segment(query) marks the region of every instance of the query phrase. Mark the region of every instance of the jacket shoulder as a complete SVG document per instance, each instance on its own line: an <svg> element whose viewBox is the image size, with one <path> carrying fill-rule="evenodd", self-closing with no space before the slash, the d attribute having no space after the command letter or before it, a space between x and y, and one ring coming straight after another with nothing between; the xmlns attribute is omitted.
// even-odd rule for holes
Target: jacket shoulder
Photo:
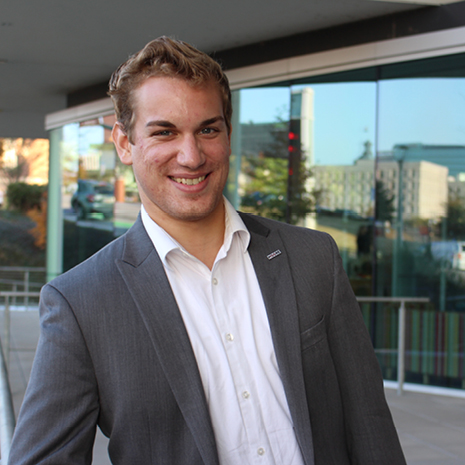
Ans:
<svg viewBox="0 0 465 465"><path fill-rule="evenodd" d="M135 266L141 263L154 249L153 245L150 240L139 218L136 222L126 233L112 241L93 255L74 267L68 271L50 281L49 285L58 289L79 288L79 286L85 286L84 288L89 289L95 286L102 286L117 273L116 261L127 261Z"/></svg>
<svg viewBox="0 0 465 465"><path fill-rule="evenodd" d="M311 240L321 241L326 243L335 241L333 239L328 233L304 227L289 224L279 221L246 213L240 212L239 213L242 219L250 232L254 232L266 236L273 232L277 231L282 235L284 239L287 237L305 237L313 239Z"/></svg>

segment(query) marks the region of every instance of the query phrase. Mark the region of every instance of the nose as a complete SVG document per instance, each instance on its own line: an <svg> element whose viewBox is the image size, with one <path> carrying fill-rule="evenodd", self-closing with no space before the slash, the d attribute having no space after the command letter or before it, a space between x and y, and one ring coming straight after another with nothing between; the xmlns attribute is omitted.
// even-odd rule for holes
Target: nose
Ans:
<svg viewBox="0 0 465 465"><path fill-rule="evenodd" d="M184 137L178 151L177 160L180 165L188 168L194 170L202 166L205 162L205 156L202 149L201 144L192 134L188 136Z"/></svg>

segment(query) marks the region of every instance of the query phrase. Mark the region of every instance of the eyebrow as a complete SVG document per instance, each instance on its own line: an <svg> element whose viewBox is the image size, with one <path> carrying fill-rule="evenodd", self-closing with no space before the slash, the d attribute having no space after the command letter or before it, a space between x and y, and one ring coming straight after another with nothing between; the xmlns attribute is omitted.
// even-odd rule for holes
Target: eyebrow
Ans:
<svg viewBox="0 0 465 465"><path fill-rule="evenodd" d="M175 126L174 124L168 121L164 120L158 120L154 121L150 121L144 126L148 128L149 127L157 126L169 128L174 128Z"/></svg>
<svg viewBox="0 0 465 465"><path fill-rule="evenodd" d="M169 121L165 120L153 120L155 121L150 121L146 123L145 127L147 128L156 126L160 127L169 128L175 128L176 126L175 124ZM204 121L199 124L199 127L207 126L215 123L219 121L224 122L225 122L225 120L223 116L218 116L211 118Z"/></svg>
<svg viewBox="0 0 465 465"><path fill-rule="evenodd" d="M225 120L223 116L218 116L211 118L204 121L199 125L202 126L207 126L215 123L219 121L221 122L225 122Z"/></svg>

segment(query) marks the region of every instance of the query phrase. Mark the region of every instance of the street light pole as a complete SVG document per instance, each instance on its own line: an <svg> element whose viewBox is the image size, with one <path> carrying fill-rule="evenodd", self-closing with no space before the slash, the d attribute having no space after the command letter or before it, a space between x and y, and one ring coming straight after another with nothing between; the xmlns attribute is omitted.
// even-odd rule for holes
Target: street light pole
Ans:
<svg viewBox="0 0 465 465"><path fill-rule="evenodd" d="M397 219L396 236L394 244L392 270L392 297L399 296L400 287L399 283L400 265L403 243L403 166L407 151L407 147L403 146L396 146L394 149L394 156L398 164L398 175L397 198Z"/></svg>

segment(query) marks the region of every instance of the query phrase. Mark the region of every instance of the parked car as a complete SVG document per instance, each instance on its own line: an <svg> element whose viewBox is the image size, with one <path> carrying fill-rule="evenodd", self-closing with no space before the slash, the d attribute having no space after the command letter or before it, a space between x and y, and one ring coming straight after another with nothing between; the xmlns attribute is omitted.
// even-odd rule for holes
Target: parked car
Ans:
<svg viewBox="0 0 465 465"><path fill-rule="evenodd" d="M431 254L435 260L441 260L444 264L445 267L450 268L461 270L465 270L465 241L458 241L452 240L450 241L437 241L431 243Z"/></svg>
<svg viewBox="0 0 465 465"><path fill-rule="evenodd" d="M459 269L461 270L465 270L465 242L463 241L459 241L458 240L456 249L453 258L453 268Z"/></svg>
<svg viewBox="0 0 465 465"><path fill-rule="evenodd" d="M106 218L110 218L113 216L113 212L115 200L114 193L114 188L111 183L93 180L78 180L78 186L77 190L73 195L71 201L71 205L74 211L76 212L78 219L86 219L92 214L102 214Z"/></svg>

